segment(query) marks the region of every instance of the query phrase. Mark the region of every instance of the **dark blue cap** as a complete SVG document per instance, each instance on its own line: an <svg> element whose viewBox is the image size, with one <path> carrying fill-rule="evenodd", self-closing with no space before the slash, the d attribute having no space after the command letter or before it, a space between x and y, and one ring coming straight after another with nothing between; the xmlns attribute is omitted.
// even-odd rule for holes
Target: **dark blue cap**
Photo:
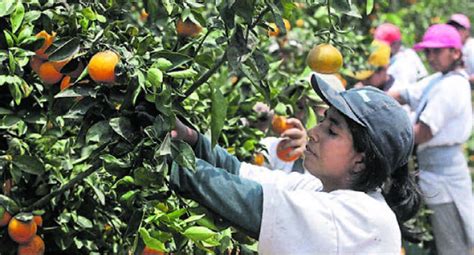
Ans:
<svg viewBox="0 0 474 255"><path fill-rule="evenodd" d="M319 74L313 73L311 77L311 84L316 93L329 105L335 108L344 115L367 129L370 137L375 145L378 155L391 173L396 169L407 163L414 145L414 137L413 128L408 115L398 102L382 91L371 86L367 86L360 88L355 88L343 91L339 91L332 88L328 82Z"/></svg>

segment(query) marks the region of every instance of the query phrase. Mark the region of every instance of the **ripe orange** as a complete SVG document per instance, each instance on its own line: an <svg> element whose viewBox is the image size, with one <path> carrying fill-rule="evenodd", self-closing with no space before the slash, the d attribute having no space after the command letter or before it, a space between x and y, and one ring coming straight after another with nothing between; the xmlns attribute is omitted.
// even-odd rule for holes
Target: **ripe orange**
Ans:
<svg viewBox="0 0 474 255"><path fill-rule="evenodd" d="M115 80L115 68L119 61L119 55L112 51L108 50L107 51L99 52L94 55L91 59L88 65L88 69L89 75L94 81L98 82L113 83Z"/></svg>
<svg viewBox="0 0 474 255"><path fill-rule="evenodd" d="M188 19L183 22L182 19L178 19L176 26L176 29L178 36L185 37L194 37L198 36L201 31L202 31L202 27L198 24L193 23L192 21Z"/></svg>
<svg viewBox="0 0 474 255"><path fill-rule="evenodd" d="M287 123L287 118L283 116L275 115L274 116L272 120L272 129L275 133L280 134L284 132L286 130L293 127L292 125L288 124Z"/></svg>
<svg viewBox="0 0 474 255"><path fill-rule="evenodd" d="M58 82L62 79L63 75L64 74L62 74L56 70L52 63L53 62L45 62L40 66L38 74L41 80L46 84L51 85L49 84L54 84Z"/></svg>
<svg viewBox="0 0 474 255"><path fill-rule="evenodd" d="M41 227L43 223L43 220L41 215L35 215L33 218L33 220L39 228L40 227Z"/></svg>
<svg viewBox="0 0 474 255"><path fill-rule="evenodd" d="M279 36L281 31L275 23L269 23L270 28L267 33L268 33L268 35L272 37L276 37ZM286 19L283 19L284 24L287 32L291 30L291 26L290 22Z"/></svg>
<svg viewBox="0 0 474 255"><path fill-rule="evenodd" d="M297 19L296 22L296 26L302 28L304 25L304 20L302 19Z"/></svg>
<svg viewBox="0 0 474 255"><path fill-rule="evenodd" d="M36 50L35 52L38 57L45 60L48 59L48 55L44 52L51 46L55 38L56 34L54 31L51 35L44 30L36 34L36 37L39 38L44 38L44 42L40 49Z"/></svg>
<svg viewBox="0 0 474 255"><path fill-rule="evenodd" d="M326 74L330 74L337 73L342 66L343 60L342 55L338 49L333 46L329 44L319 44L312 48L309 53L307 57L307 63L310 68L314 71L320 73Z"/></svg>
<svg viewBox="0 0 474 255"><path fill-rule="evenodd" d="M43 255L45 251L45 246L44 242L40 236L36 235L27 243L19 245L17 254L20 255Z"/></svg>
<svg viewBox="0 0 474 255"><path fill-rule="evenodd" d="M30 60L30 66L32 70L36 73L39 73L39 69L40 67L44 62L45 61L40 58L36 56L33 56Z"/></svg>
<svg viewBox="0 0 474 255"><path fill-rule="evenodd" d="M155 250L157 249L153 249L147 246L145 246L145 248L143 250L142 255L164 255L165 253L161 251Z"/></svg>
<svg viewBox="0 0 474 255"><path fill-rule="evenodd" d="M70 87L71 83L70 80L71 82L71 76L67 75L65 75L60 84L60 90L62 91Z"/></svg>
<svg viewBox="0 0 474 255"><path fill-rule="evenodd" d="M264 165L265 159L264 155L261 153L255 153L253 157L253 162L255 165L262 166Z"/></svg>
<svg viewBox="0 0 474 255"><path fill-rule="evenodd" d="M291 156L290 153L294 150L290 147L283 149L283 144L281 140L277 146L277 157L283 161L287 162L291 162L297 160L301 155L301 153L296 154Z"/></svg>
<svg viewBox="0 0 474 255"><path fill-rule="evenodd" d="M140 19L142 22L146 22L149 15L147 11L144 9L142 9L140 13Z"/></svg>
<svg viewBox="0 0 474 255"><path fill-rule="evenodd" d="M28 242L35 236L37 231L37 227L36 223L32 220L26 221L21 221L15 217L10 220L10 221L8 225L8 232L11 239L20 244L24 244Z"/></svg>
<svg viewBox="0 0 474 255"><path fill-rule="evenodd" d="M3 210L3 213L4 214L0 215L0 227L6 226L8 224L12 217L12 215L7 211L6 210L3 206L0 206Z"/></svg>
<svg viewBox="0 0 474 255"><path fill-rule="evenodd" d="M234 75L233 74L230 78L230 81L232 85L235 85L238 81L239 80L238 76Z"/></svg>

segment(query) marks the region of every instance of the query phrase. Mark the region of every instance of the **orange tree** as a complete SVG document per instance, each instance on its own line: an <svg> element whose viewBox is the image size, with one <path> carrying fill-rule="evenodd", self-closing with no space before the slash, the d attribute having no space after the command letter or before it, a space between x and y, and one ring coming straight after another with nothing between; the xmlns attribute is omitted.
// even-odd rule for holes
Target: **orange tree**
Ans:
<svg viewBox="0 0 474 255"><path fill-rule="evenodd" d="M182 199L171 191L168 184L168 174L171 168L182 166L193 169L195 160L192 149L185 143L170 139L169 133L177 116L204 132L208 131L213 144L219 143L243 160L248 160L264 133L243 124L242 118L255 118L251 108L256 101L268 102L279 114L294 115L297 102L309 87L304 81L310 70L306 65L306 55L314 45L330 42L348 56L366 39L366 30L349 29L344 21L354 20L372 11L373 1L355 5L348 1L306 1L300 4L285 0L275 1L253 0L223 2L173 1L25 1L5 0L0 2L0 89L0 183L2 187L0 206L3 220L15 223L19 220L35 226L36 233L20 244L9 236L7 226L0 229L0 254L13 254L18 249L38 245L48 253L141 253L145 248L168 253L212 253L256 251L255 242L194 202ZM278 36L268 36L271 22L279 28ZM285 26L284 18L291 24Z"/></svg>

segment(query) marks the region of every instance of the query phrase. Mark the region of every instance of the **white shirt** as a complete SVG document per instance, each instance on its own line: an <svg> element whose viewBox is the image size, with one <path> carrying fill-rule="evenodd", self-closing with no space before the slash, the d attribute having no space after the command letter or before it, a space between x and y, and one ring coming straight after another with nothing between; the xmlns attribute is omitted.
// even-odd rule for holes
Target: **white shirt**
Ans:
<svg viewBox="0 0 474 255"><path fill-rule="evenodd" d="M389 66L387 72L395 78L399 82L407 84L411 84L428 75L428 73L420 58L414 50L409 48L404 48L402 47L396 54L391 57Z"/></svg>
<svg viewBox="0 0 474 255"><path fill-rule="evenodd" d="M246 163L242 163L239 176L259 182L263 188L263 209L261 229L259 236L258 254L400 254L401 248L401 233L395 215L386 203L380 192L375 192L368 194L351 190L339 190L327 193L322 191L322 183L312 175L295 173L286 173L282 171L273 171Z"/></svg>
<svg viewBox="0 0 474 255"><path fill-rule="evenodd" d="M471 133L472 123L472 115L471 94L470 85L467 79L467 74L463 71L457 71L458 74L451 72L443 76L441 73L436 73L424 79L412 86L406 87L402 94L412 110L415 111L423 92L424 88L427 87L432 79L439 79L434 87L430 90L428 100L425 108L420 116L420 120L430 127L433 138L426 142L419 145L418 149L421 150L426 147L455 145L456 144L461 144L467 141Z"/></svg>
<svg viewBox="0 0 474 255"><path fill-rule="evenodd" d="M469 75L470 76L474 75L474 38L468 38L463 47L463 58L466 70L466 71Z"/></svg>

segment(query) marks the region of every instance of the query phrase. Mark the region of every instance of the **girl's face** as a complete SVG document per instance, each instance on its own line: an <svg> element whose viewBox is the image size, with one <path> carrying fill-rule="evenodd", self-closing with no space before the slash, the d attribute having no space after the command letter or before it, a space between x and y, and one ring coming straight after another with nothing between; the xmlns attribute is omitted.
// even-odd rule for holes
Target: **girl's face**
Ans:
<svg viewBox="0 0 474 255"><path fill-rule="evenodd" d="M427 59L432 68L436 71L440 72L445 73L451 70L453 63L461 57L461 53L459 49L443 48L427 48L424 50Z"/></svg>
<svg viewBox="0 0 474 255"><path fill-rule="evenodd" d="M321 180L324 185L324 189L329 191L344 188L349 188L350 182L351 171L359 171L362 166L363 153L356 152L353 145L353 138L351 132L345 119L338 111L331 107L325 113L325 119L315 127L308 131L309 142L307 143L304 160L304 167L312 174Z"/></svg>

